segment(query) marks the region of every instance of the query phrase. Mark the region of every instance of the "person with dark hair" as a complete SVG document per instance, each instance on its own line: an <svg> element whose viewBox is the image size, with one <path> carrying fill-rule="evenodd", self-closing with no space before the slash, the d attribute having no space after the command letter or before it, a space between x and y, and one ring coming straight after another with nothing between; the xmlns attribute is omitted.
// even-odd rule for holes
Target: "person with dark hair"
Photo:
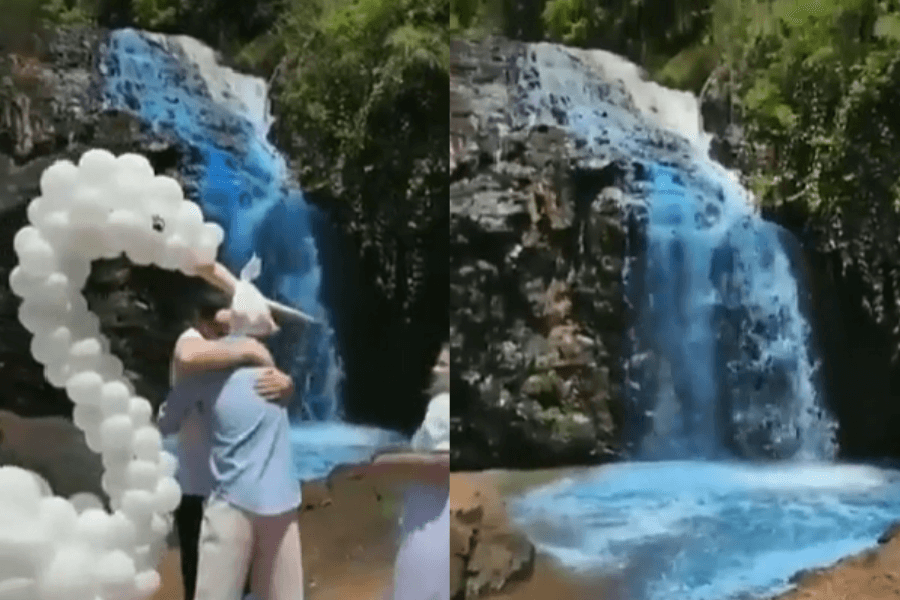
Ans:
<svg viewBox="0 0 900 600"><path fill-rule="evenodd" d="M252 595L260 600L303 600L303 584L298 512L301 499L300 484L293 467L287 409L270 401L274 398L293 393L290 378L276 369L270 377L265 376L274 366L267 352L264 361L258 361L261 344L250 337L266 338L278 329L268 310L240 302L236 294L231 308L218 310L214 319L219 332L228 335L215 343L194 339L185 340L176 352L176 381L159 412L158 426L163 433L180 429L188 415L200 414L200 429L206 432L202 442L210 476L208 492L203 502L194 597L198 600L237 600L249 574Z"/></svg>
<svg viewBox="0 0 900 600"><path fill-rule="evenodd" d="M170 383L174 386L179 380L199 373L243 366L258 366L263 368L256 377L256 392L268 401L279 401L291 395L293 388L290 378L276 369L271 354L261 342L251 338L226 343L221 340L228 332L230 296L211 286L199 290L194 305L193 326L182 333L176 343L171 366ZM180 424L179 434L177 479L182 489L182 501L174 513L180 548L182 575L185 600L193 600L195 593L199 554L199 541L204 501L213 487L213 479L209 464L210 440L202 414L195 410L189 413Z"/></svg>

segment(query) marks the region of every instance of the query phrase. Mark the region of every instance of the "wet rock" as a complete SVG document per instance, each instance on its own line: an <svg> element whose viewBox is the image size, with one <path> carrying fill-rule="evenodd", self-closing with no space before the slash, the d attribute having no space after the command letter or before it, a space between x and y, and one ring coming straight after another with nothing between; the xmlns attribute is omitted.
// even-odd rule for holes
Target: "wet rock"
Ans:
<svg viewBox="0 0 900 600"><path fill-rule="evenodd" d="M527 579L534 572L535 548L521 533L509 532L507 533L497 533L478 541L468 563L467 569L468 579L466 585L466 594L468 598L475 598L503 590L508 584Z"/></svg>
<svg viewBox="0 0 900 600"><path fill-rule="evenodd" d="M601 150L581 151L558 126L527 126L527 119L513 114L514 76L524 44L494 38L478 46L455 41L451 46L451 130L456 168L451 174L450 271L451 341L453 402L451 455L453 469L547 466L607 460L618 452L620 358L621 332L627 322L621 281L625 255L624 200L634 194L626 178L631 167Z"/></svg>
<svg viewBox="0 0 900 600"><path fill-rule="evenodd" d="M529 578L533 572L535 556L535 547L526 537L513 529L502 509L502 501L497 497L483 498L477 491L452 510L450 534L451 568L451 597L455 600L471 600L502 591L511 583Z"/></svg>

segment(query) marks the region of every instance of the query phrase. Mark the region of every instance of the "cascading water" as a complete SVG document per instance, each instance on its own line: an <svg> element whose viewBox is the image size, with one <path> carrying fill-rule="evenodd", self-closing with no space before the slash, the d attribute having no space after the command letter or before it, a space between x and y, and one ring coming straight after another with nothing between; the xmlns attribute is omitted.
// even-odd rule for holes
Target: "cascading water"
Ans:
<svg viewBox="0 0 900 600"><path fill-rule="evenodd" d="M776 592L798 570L823 565L870 545L894 519L900 506L898 474L873 468L828 464L835 457L835 422L822 405L815 383L816 366L809 323L804 315L797 243L788 232L764 220L735 175L708 158L709 136L703 133L696 98L643 80L637 67L607 52L570 50L538 43L520 53L509 80L511 129L553 127L566 130L583 169L599 168L616 161L634 167L622 209L642 237L642 252L625 266L624 280L639 319L628 337L634 346L625 366L636 425L630 432L635 462L614 465L531 492L512 503L514 516L540 547L571 567L608 576L607 597L634 600L720 600ZM764 457L791 460L767 465L742 463L739 459Z"/></svg>
<svg viewBox="0 0 900 600"><path fill-rule="evenodd" d="M128 112L140 118L152 133L174 143L182 152L181 170L186 195L199 203L206 219L219 223L226 233L219 260L236 274L254 252L262 259L263 271L255 283L264 295L296 307L317 318L318 324L302 328L287 326L270 344L278 364L290 370L298 390L292 404L295 461L301 478L325 475L335 463L361 460L378 447L403 440L397 433L342 424L341 383L343 375L328 312L319 300L321 272L314 228L314 214L290 173L284 158L267 139L272 123L266 82L219 65L213 50L187 36L167 36L128 29L112 31L99 64L105 109Z"/></svg>

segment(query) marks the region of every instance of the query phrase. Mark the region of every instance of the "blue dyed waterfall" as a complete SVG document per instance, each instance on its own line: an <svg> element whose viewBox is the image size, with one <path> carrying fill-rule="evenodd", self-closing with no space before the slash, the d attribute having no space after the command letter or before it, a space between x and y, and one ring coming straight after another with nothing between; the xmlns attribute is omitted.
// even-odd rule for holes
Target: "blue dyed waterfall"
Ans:
<svg viewBox="0 0 900 600"><path fill-rule="evenodd" d="M606 579L602 597L636 600L732 600L764 597L785 589L795 571L823 566L872 545L900 512L900 473L873 467L836 464L835 422L826 409L816 382L815 348L807 319L798 243L787 231L762 219L750 195L739 185L737 177L710 159L695 97L644 81L636 66L608 53L532 43L517 56L508 83L508 130L559 128L568 135L576 168L591 171L618 165L621 209L641 248L630 248L622 279L638 320L626 336L633 344L625 365L632 421L629 431L635 461L599 467L519 496L510 504L514 517L540 549L569 567ZM782 459L778 462L746 462L746 458Z"/></svg>
<svg viewBox="0 0 900 600"><path fill-rule="evenodd" d="M341 418L339 359L327 311L318 301L321 275L309 206L289 172L285 160L267 139L271 118L268 111L266 84L261 80L239 74L218 65L211 50L192 39L161 36L133 30L113 31L100 67L106 108L128 112L139 117L153 133L176 143L188 158L181 167L188 197L198 201L206 219L223 226L225 237L219 260L236 274L255 251L263 261L263 275L255 282L264 295L297 307L324 323L310 328L300 337L287 330L274 342L276 357L280 365L291 365L299 400L294 400L294 414L306 420L326 421Z"/></svg>
<svg viewBox="0 0 900 600"><path fill-rule="evenodd" d="M638 165L636 188L622 211L640 213L647 249L641 283L639 296L630 299L640 309L637 338L654 359L653 385L641 385L632 409L651 418L637 442L639 457L662 459L727 457L735 439L765 430L755 446L790 456L827 459L833 456L834 421L823 410L811 378L816 366L811 356L809 324L800 309L798 283L782 242L788 234L762 219L749 196L733 175L708 158L708 137L702 131L696 100L684 92L675 92L642 80L636 67L607 52L567 52L550 45L537 44L519 59L513 91L513 127L556 127L567 131L579 153L582 168L591 169L617 161ZM730 317L739 331L733 348L724 348L720 327ZM739 374L752 371L757 390L766 390L765 398L744 395L746 379Z"/></svg>

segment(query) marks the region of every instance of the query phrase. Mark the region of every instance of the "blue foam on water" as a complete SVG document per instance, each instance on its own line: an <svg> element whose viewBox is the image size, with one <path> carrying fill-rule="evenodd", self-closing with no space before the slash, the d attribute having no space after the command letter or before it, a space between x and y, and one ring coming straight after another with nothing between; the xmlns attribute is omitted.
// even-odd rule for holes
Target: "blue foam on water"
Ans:
<svg viewBox="0 0 900 600"><path fill-rule="evenodd" d="M790 577L799 570L826 566L845 556L871 546L900 513L900 473L872 467L821 463L756 466L741 463L684 461L616 464L530 492L511 503L511 513L538 546L573 570L606 575L612 586L630 600L726 600L747 595L761 597L784 590Z"/></svg>

